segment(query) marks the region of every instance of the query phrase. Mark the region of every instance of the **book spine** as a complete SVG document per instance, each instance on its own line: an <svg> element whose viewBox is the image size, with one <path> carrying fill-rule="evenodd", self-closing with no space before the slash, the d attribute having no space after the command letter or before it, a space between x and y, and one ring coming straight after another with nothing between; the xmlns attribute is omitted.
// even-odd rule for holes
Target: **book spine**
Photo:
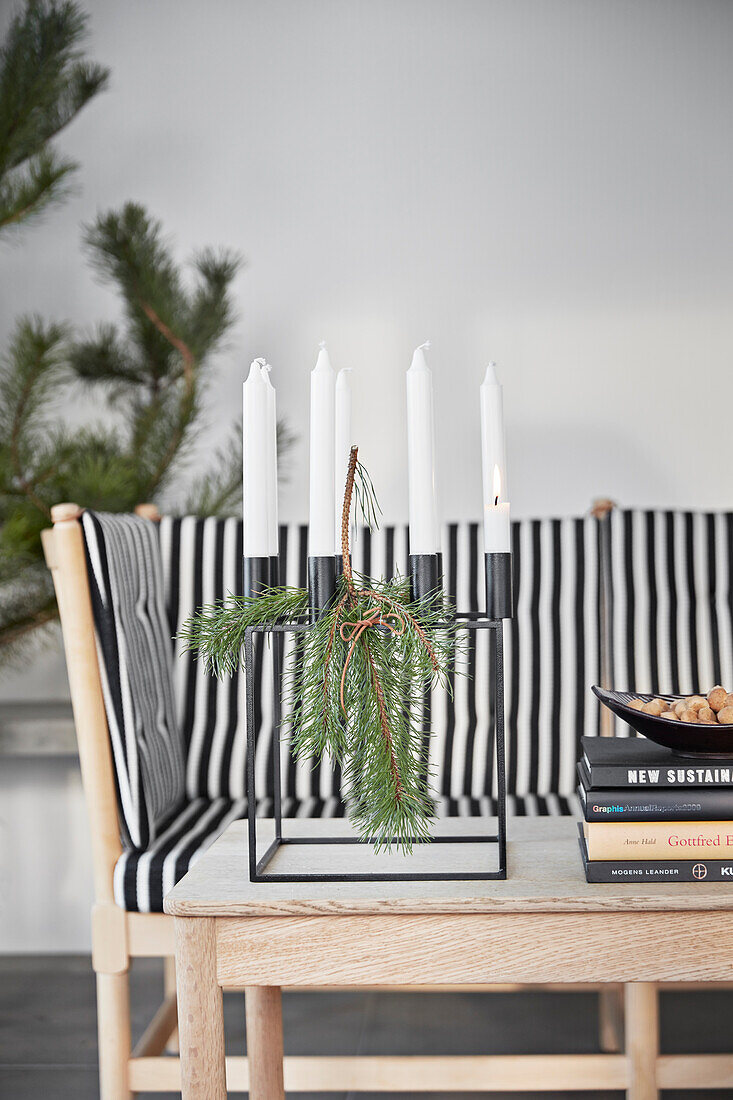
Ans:
<svg viewBox="0 0 733 1100"><path fill-rule="evenodd" d="M579 824L579 846L586 879L588 883L647 882L733 882L733 863L717 860L680 860L664 861L648 860L626 861L589 861L582 828Z"/></svg>
<svg viewBox="0 0 733 1100"><path fill-rule="evenodd" d="M588 778L587 785L594 789L617 788L665 788L716 787L733 790L733 766L683 763L644 765L598 764L592 765L585 755L582 762Z"/></svg>
<svg viewBox="0 0 733 1100"><path fill-rule="evenodd" d="M626 789L594 791L581 787L577 792L584 811L585 820L589 822L648 821L724 821L733 817L733 792L719 789L688 789L684 791L669 789L639 792Z"/></svg>
<svg viewBox="0 0 733 1100"><path fill-rule="evenodd" d="M733 864L717 860L683 861L644 861L584 861L586 881L590 883L645 882L727 882L733 884Z"/></svg>
<svg viewBox="0 0 733 1100"><path fill-rule="evenodd" d="M660 860L733 859L733 820L708 822L656 822L620 823L594 822L585 824L584 831L590 860Z"/></svg>

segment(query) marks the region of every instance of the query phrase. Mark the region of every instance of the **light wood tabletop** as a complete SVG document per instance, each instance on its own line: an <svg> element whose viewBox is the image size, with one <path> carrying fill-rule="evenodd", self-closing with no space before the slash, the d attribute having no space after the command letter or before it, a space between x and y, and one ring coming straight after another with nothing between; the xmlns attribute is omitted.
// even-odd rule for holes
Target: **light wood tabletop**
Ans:
<svg viewBox="0 0 733 1100"><path fill-rule="evenodd" d="M586 884L581 862L576 820L569 818L511 818L508 829L508 879L489 881L376 882L342 883L254 883L249 880L247 864L247 822L233 823L165 898L165 912L177 916L275 915L411 913L576 912L656 910L733 910L733 883L621 883ZM369 846L318 845L279 849L268 869L274 871L375 870L479 869L496 858L489 844L415 846L411 856L373 854ZM292 836L354 835L349 823L342 819L294 820L284 822L285 832ZM491 833L496 823L490 819L448 819L437 823L436 833L448 835L460 832ZM263 822L263 850L271 837L273 824Z"/></svg>
<svg viewBox="0 0 733 1100"><path fill-rule="evenodd" d="M445 1090L627 1088L630 1100L654 1100L658 1088L723 1088L733 1085L733 1055L659 1055L656 982L726 982L733 979L733 889L721 883L624 883L591 886L584 881L576 822L566 818L510 819L508 833L508 879L488 881L251 883L249 879L246 822L233 823L167 896L164 910L175 917L183 1100L220 1100L226 1095L221 989L246 988L249 1061L245 1073L228 1060L229 1087L249 1087L252 1100L282 1100L284 1084L301 1090L362 1089ZM482 986L493 984L625 984L625 1054L390 1059L287 1059L283 1078L281 988ZM366 845L298 845L277 851L270 868L276 871L322 870L476 869L497 858L489 843L419 846L410 857L374 854ZM338 820L296 820L283 823L288 835L349 835L349 823ZM441 832L492 832L493 821L452 819L438 824ZM263 822L262 851L268 845L273 824Z"/></svg>

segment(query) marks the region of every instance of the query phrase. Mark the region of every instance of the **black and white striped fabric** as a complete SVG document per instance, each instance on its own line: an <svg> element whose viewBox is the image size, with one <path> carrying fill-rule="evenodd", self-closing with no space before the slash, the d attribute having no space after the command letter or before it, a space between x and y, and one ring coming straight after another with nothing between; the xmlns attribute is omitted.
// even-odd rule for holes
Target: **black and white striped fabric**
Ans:
<svg viewBox="0 0 733 1100"><path fill-rule="evenodd" d="M520 797L572 795L579 736L597 729L598 709L587 687L599 679L598 521L581 519L519 521L513 525L516 616L506 630L506 681L509 793ZM195 658L176 643L174 674L180 721L187 750L187 790L189 797L242 799L245 793L244 677L240 674L229 682L218 682L206 674ZM455 678L453 699L444 696L433 701L434 740L431 748L437 793L454 813L461 799L478 800L496 796L494 769L488 765L492 713L489 686L488 633L478 633L465 666ZM241 524L236 520L163 519L160 537L172 637L197 607L241 590ZM461 610L478 611L484 604L483 549L479 524L446 525L443 545L446 589ZM376 532L360 531L354 549L355 569L388 577L408 569L407 528L387 527ZM294 800L340 798L332 771L283 758L284 794ZM281 528L281 577L286 584L306 585L307 528L293 526ZM264 660L259 671L261 709L257 756L259 789L263 796L270 794L265 776L271 753L271 668Z"/></svg>
<svg viewBox="0 0 733 1100"><path fill-rule="evenodd" d="M598 706L588 687L600 679L599 524L589 518L521 521L513 525L516 616L505 628L505 676L508 812L519 815L575 812L575 769L581 735L598 732ZM245 776L244 675L221 682L207 675L195 658L173 639L173 684L186 764L186 805L145 852L127 851L120 860L115 877L116 898L126 909L159 910L166 891L233 818L246 815ZM454 676L453 694L436 693L432 701L431 765L438 813L449 815L494 814L497 791L493 751L488 632L478 632ZM159 531L164 597L171 640L196 608L242 589L242 532L239 520L186 518L162 520ZM480 524L446 525L443 546L445 587L460 610L479 611L484 605L483 552ZM324 764L294 763L283 744L281 760L284 814L291 816L342 816L345 811L336 771ZM358 532L353 561L358 572L388 576L408 570L407 528L402 526ZM272 813L272 673L270 661L262 657L258 669L259 700L256 765L260 815ZM288 584L306 585L307 528L293 525L281 528L281 579Z"/></svg>
<svg viewBox="0 0 733 1100"><path fill-rule="evenodd" d="M666 511L612 510L610 517L610 537L607 542L612 596L609 627L610 681L617 690L682 694L705 691L717 683L733 684L733 513L713 513ZM619 721L616 732L626 735L628 727Z"/></svg>
<svg viewBox="0 0 733 1100"><path fill-rule="evenodd" d="M121 823L127 846L144 851L184 802L184 751L175 710L171 672L170 632L164 606L159 542L155 524L138 517L85 512L82 520L103 690L114 761Z"/></svg>
<svg viewBox="0 0 733 1100"><path fill-rule="evenodd" d="M580 758L581 736L600 734L600 706L589 687L601 682L601 546L599 521L591 516L574 518L522 520L512 524L515 613L506 630L507 791L525 802L525 813L576 813L576 762Z"/></svg>

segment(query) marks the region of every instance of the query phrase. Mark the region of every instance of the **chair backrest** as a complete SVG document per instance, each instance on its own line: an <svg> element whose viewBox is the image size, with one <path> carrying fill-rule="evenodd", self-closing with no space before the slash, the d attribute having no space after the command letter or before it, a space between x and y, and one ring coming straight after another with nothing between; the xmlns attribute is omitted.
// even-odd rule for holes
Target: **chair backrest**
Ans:
<svg viewBox="0 0 733 1100"><path fill-rule="evenodd" d="M641 692L694 693L720 683L733 689L733 512L640 511L614 509L610 515L610 536L605 543L611 595L608 637L612 682L617 688ZM628 733L628 727L618 722L618 733Z"/></svg>
<svg viewBox="0 0 733 1100"><path fill-rule="evenodd" d="M163 584L157 524L137 516L101 514L88 511L81 516L103 692L114 765L121 824L128 847L145 849L184 801L184 750L173 698L170 633L163 601Z"/></svg>
<svg viewBox="0 0 733 1100"><path fill-rule="evenodd" d="M574 790L580 736L598 732L598 706L587 688L600 679L599 521L589 518L521 521L513 525L516 615L505 631L508 788L515 813L565 810ZM497 791L493 762L493 702L489 688L489 645L485 633L469 648L464 676L455 676L453 697L434 698L431 752L435 790L448 814L490 812ZM174 641L173 675L179 720L186 750L186 787L189 796L241 798L245 792L244 675L221 682L207 675L194 657ZM183 518L164 518L160 525L161 562L171 638L196 608L242 589L242 532L240 520ZM461 610L478 611L484 606L483 564L480 525L469 523L444 527L445 588ZM337 772L326 766L294 761L283 756L283 788L286 812L342 813ZM360 531L353 549L356 570L388 576L408 570L407 527L386 527L376 532ZM269 661L258 667L262 708L258 716L257 765L259 791L272 794L267 785L272 749ZM288 584L306 585L307 528L293 525L281 527L281 579Z"/></svg>

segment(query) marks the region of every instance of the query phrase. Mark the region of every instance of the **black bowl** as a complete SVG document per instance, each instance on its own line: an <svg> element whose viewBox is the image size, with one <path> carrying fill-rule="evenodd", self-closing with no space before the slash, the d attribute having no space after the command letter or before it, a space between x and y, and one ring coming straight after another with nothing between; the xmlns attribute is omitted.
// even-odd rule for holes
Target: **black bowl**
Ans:
<svg viewBox="0 0 733 1100"><path fill-rule="evenodd" d="M615 714L630 725L634 730L658 744L684 755L697 756L702 755L733 756L733 725L694 724L653 716L632 708L629 704L634 698L649 701L656 697L669 702L671 710L675 703L687 696L660 694L660 695L610 691L593 685L592 690L598 699Z"/></svg>

